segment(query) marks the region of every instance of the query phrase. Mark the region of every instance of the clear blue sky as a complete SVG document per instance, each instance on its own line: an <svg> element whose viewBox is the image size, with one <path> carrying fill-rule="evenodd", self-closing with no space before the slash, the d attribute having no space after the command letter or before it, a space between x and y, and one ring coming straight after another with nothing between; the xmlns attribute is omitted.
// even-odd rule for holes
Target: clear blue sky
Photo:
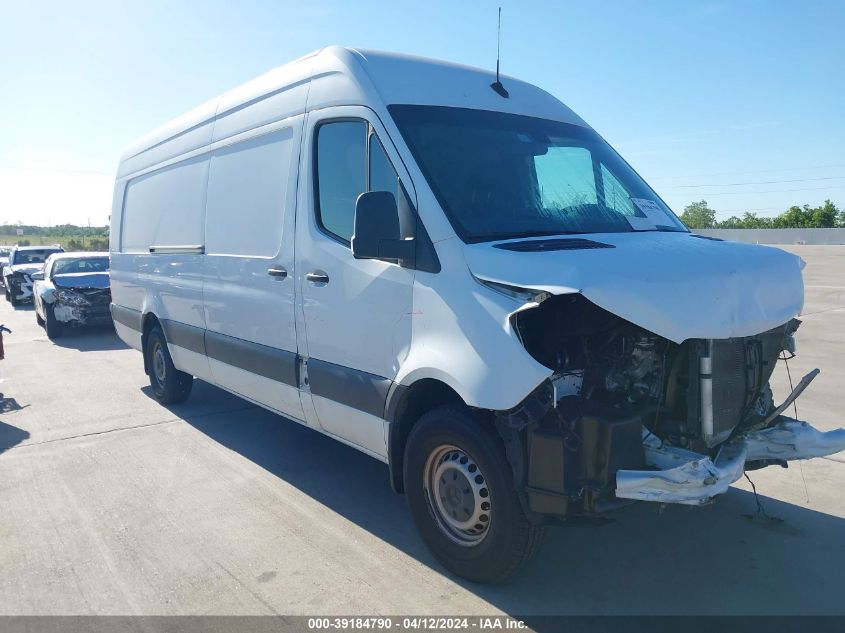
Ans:
<svg viewBox="0 0 845 633"><path fill-rule="evenodd" d="M492 68L495 60L496 6L503 6L502 71L543 86L579 113L628 159L678 213L688 202L705 198L723 217L749 209L770 216L792 204L819 203L828 197L845 207L845 1L805 2L767 0L550 2L331 2L107 0L80 2L0 0L0 222L57 223L65 221L104 224L109 213L111 180L120 153L129 142L176 115L267 70L329 43L399 51Z"/></svg>

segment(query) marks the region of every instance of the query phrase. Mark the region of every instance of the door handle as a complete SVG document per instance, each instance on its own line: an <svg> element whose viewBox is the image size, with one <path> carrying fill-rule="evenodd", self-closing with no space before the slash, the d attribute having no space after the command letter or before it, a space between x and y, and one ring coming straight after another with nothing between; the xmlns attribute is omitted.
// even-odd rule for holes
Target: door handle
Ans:
<svg viewBox="0 0 845 633"><path fill-rule="evenodd" d="M326 285L329 281L329 276L325 272L317 270L318 271L313 271L306 274L306 280L313 283L317 284L321 284Z"/></svg>
<svg viewBox="0 0 845 633"><path fill-rule="evenodd" d="M276 266L274 267L268 268L267 273L269 275L283 279L287 277L287 272L285 268L280 266Z"/></svg>

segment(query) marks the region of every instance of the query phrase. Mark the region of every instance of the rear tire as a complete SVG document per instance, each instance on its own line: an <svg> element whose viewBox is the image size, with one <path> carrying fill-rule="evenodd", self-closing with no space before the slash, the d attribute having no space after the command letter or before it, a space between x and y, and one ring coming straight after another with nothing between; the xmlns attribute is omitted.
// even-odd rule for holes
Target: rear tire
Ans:
<svg viewBox="0 0 845 633"><path fill-rule="evenodd" d="M190 395L193 382L193 376L175 368L172 361L163 332L157 324L148 334L145 352L152 390L156 399L163 404L175 404L185 401Z"/></svg>
<svg viewBox="0 0 845 633"><path fill-rule="evenodd" d="M8 296L9 302L11 303L12 307L17 307L20 303L14 295L10 292L9 291Z"/></svg>
<svg viewBox="0 0 845 633"><path fill-rule="evenodd" d="M404 477L406 496L413 520L422 539L436 558L450 571L471 581L487 583L503 581L529 561L539 548L544 532L542 527L530 523L524 513L515 489L511 469L501 440L491 427L464 408L449 405L436 408L422 416L412 430L406 446Z"/></svg>
<svg viewBox="0 0 845 633"><path fill-rule="evenodd" d="M35 311L35 315L36 321L39 326L43 327L45 326L45 322L43 318L41 317L36 308Z"/></svg>
<svg viewBox="0 0 845 633"><path fill-rule="evenodd" d="M49 305L45 305L45 316L44 325L48 338L53 339L59 338L63 332L63 328L61 323L55 318L53 307Z"/></svg>

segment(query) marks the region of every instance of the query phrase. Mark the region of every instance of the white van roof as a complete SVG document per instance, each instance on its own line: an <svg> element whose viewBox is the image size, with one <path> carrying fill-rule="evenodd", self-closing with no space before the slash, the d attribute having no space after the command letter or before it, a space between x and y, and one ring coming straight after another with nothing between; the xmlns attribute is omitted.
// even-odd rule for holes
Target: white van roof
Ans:
<svg viewBox="0 0 845 633"><path fill-rule="evenodd" d="M255 127L314 109L335 105L366 105L378 111L379 105L402 104L436 105L490 110L535 116L586 126L582 120L560 101L540 88L505 75L500 78L509 93L508 99L500 96L489 85L495 81L495 72L448 62L394 53L330 46L272 70L207 102L158 128L129 146L122 157L118 179L161 162Z"/></svg>

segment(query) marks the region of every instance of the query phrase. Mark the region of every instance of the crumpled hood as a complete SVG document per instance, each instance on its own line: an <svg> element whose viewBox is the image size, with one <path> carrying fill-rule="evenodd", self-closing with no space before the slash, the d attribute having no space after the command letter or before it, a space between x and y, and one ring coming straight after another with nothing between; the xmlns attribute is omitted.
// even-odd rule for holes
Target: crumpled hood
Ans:
<svg viewBox="0 0 845 633"><path fill-rule="evenodd" d="M53 282L56 287L80 289L105 289L109 288L109 272L99 272L97 273L72 273L53 275Z"/></svg>
<svg viewBox="0 0 845 633"><path fill-rule="evenodd" d="M481 279L558 294L580 293L600 307L645 329L678 343L691 338L727 338L754 335L783 324L799 314L803 305L802 259L777 248L700 238L684 233L654 232L632 232L571 236L615 246L611 248L533 252L516 252L497 248L489 243L466 245L465 250L466 261L472 273Z"/></svg>
<svg viewBox="0 0 845 633"><path fill-rule="evenodd" d="M21 273L25 274L30 275L43 269L43 263L37 263L35 264L23 264L13 265L9 266L11 273Z"/></svg>

